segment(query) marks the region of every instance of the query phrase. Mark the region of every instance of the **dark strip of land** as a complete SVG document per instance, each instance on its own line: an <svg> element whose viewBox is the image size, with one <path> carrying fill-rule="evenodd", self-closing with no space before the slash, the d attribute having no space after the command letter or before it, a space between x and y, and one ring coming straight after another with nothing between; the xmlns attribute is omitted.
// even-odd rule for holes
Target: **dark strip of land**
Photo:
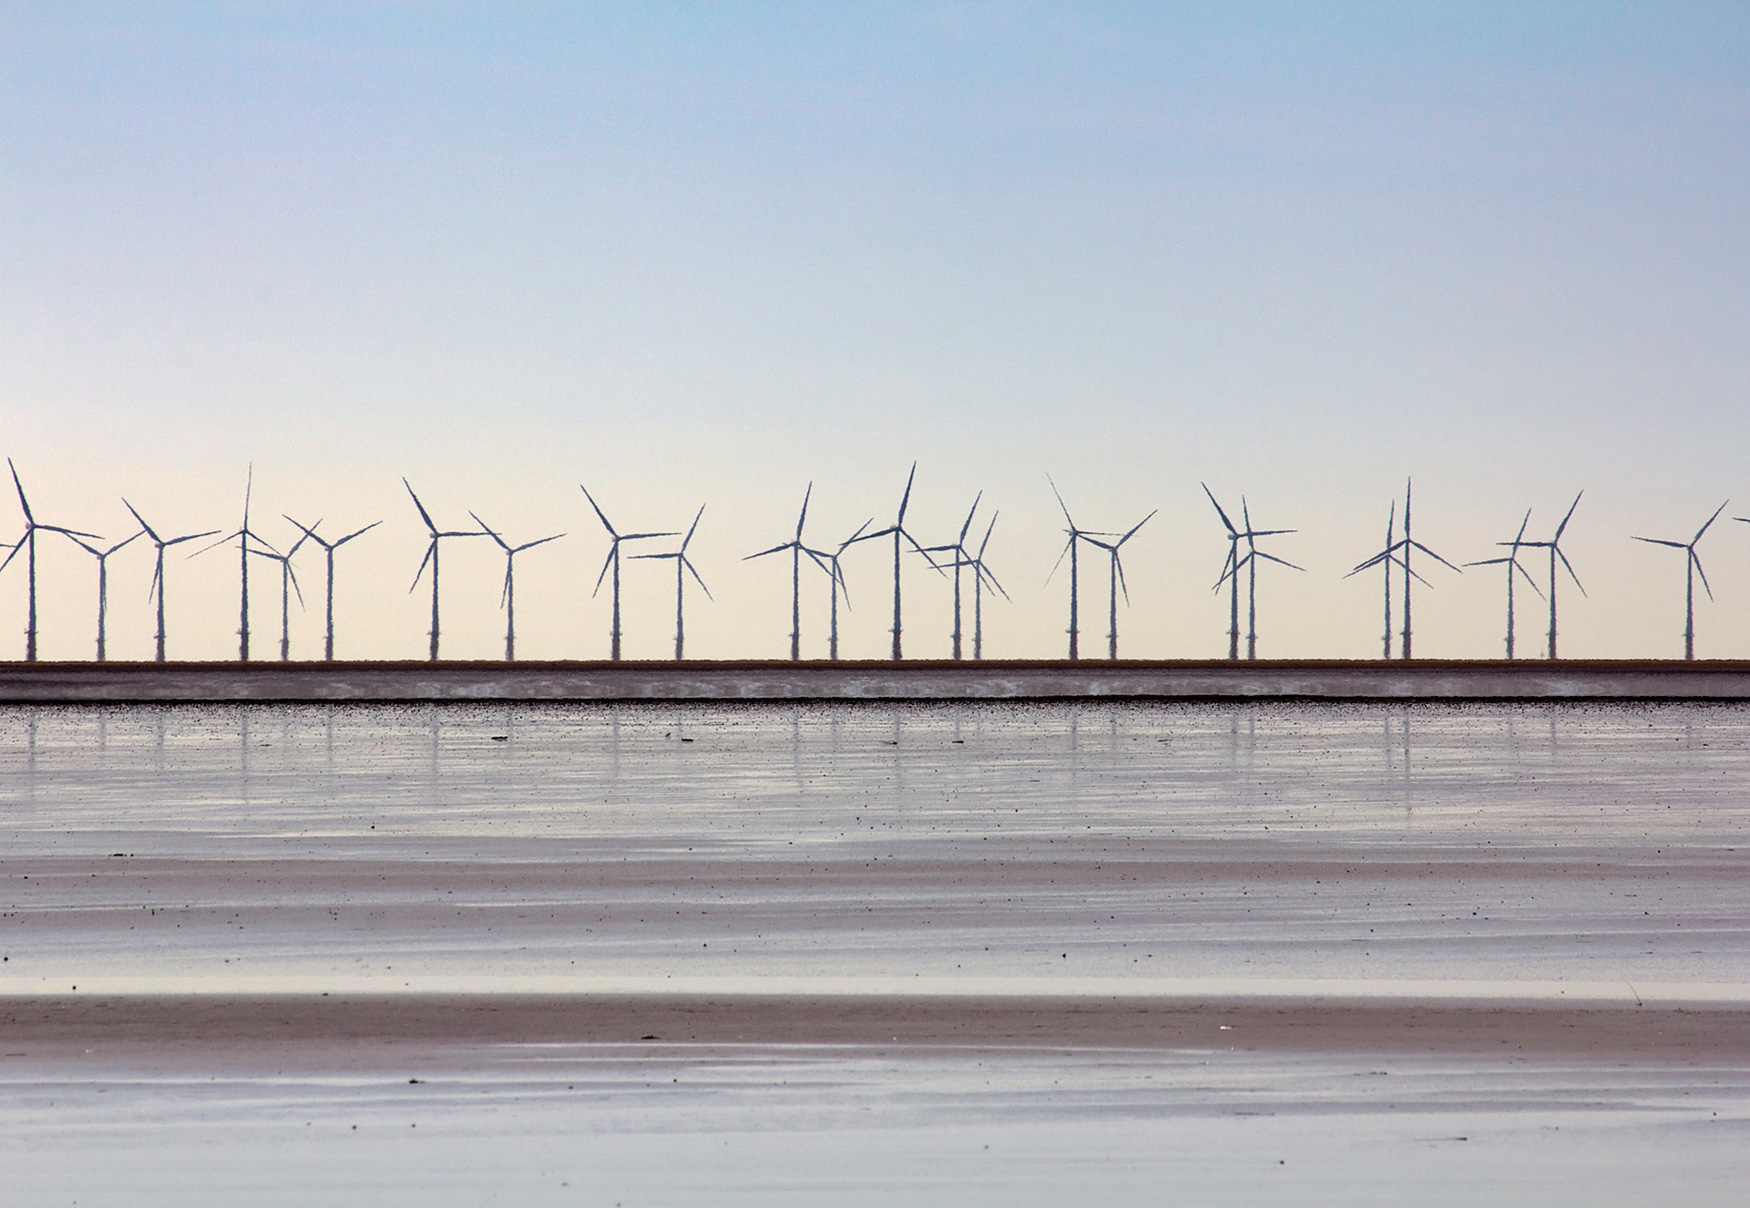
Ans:
<svg viewBox="0 0 1750 1208"><path fill-rule="evenodd" d="M1101 1048L1523 1055L1679 1064L1750 1059L1750 1009L1722 1007L1686 1009L1622 1006L1432 1004L1303 1000L1266 1002L1056 998L858 996L464 995L224 995L0 998L0 1041L9 1057L51 1057L65 1053L370 1044L803 1044L940 1047Z"/></svg>
<svg viewBox="0 0 1750 1208"><path fill-rule="evenodd" d="M1161 699L1456 700L1750 700L1750 661L1338 661L916 661L455 662L107 663L0 663L0 703L295 702L346 701L628 701Z"/></svg>

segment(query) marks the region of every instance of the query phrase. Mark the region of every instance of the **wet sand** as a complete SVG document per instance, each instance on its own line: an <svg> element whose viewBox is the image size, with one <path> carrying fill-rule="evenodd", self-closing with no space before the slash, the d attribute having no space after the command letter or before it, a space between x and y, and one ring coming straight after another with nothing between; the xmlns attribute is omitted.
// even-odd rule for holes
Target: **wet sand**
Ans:
<svg viewBox="0 0 1750 1208"><path fill-rule="evenodd" d="M1358 1002L1324 999L1193 1001L1094 997L982 998L970 995L464 995L388 994L381 995L141 996L33 996L0 1001L0 1035L9 1056L37 1059L73 1053L100 1053L108 1060L189 1050L227 1069L350 1045L392 1045L431 1050L483 1045L807 1045L982 1049L1234 1050L1271 1053L1480 1055L1629 1063L1750 1065L1750 1007L1660 1007Z"/></svg>
<svg viewBox="0 0 1750 1208"><path fill-rule="evenodd" d="M1043 1204L1183 1198L1206 1203L1537 1203L1739 1203L1750 1160L1750 707L1733 704L1006 703L1002 704L0 707L0 1155L20 1202L219 1203L368 1198L389 1203L940 1203Z"/></svg>

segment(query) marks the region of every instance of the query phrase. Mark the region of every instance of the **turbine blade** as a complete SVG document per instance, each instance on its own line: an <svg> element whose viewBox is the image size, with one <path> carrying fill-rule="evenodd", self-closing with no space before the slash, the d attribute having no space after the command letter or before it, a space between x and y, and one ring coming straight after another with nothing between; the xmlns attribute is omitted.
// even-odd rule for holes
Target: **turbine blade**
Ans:
<svg viewBox="0 0 1750 1208"><path fill-rule="evenodd" d="M1584 491L1578 494L1561 522L1558 526L1552 539L1552 544L1558 542L1577 506Z"/></svg>
<svg viewBox="0 0 1750 1208"><path fill-rule="evenodd" d="M1238 534L1230 519L1205 483L1200 483L1210 501L1217 511L1224 525L1230 534L1237 536Z"/></svg>
<svg viewBox="0 0 1750 1208"><path fill-rule="evenodd" d="M1427 547L1418 542L1411 542L1415 548L1454 570L1462 573L1461 569L1448 561Z"/></svg>
<svg viewBox="0 0 1750 1208"><path fill-rule="evenodd" d="M1555 553L1575 584L1582 592L1583 596L1589 596L1565 555L1559 548L1554 548Z"/></svg>
<svg viewBox="0 0 1750 1208"><path fill-rule="evenodd" d="M567 534L561 533L525 543L510 551L513 554L517 552L521 552L559 539Z"/></svg>
<svg viewBox="0 0 1750 1208"><path fill-rule="evenodd" d="M1276 563L1295 570L1305 572L1305 568L1263 551L1252 551L1247 557L1255 557Z"/></svg>
<svg viewBox="0 0 1750 1208"><path fill-rule="evenodd" d="M496 543L507 552L511 549L499 534L493 530L474 512L470 509L469 514L480 526L481 532L485 535L491 536Z"/></svg>
<svg viewBox="0 0 1750 1208"><path fill-rule="evenodd" d="M1119 540L1116 544L1121 545L1133 536L1158 512L1158 508L1149 513L1144 519L1127 531Z"/></svg>
<svg viewBox="0 0 1750 1208"><path fill-rule="evenodd" d="M430 531L435 535L437 531L436 527L425 508L412 489L405 476L403 482L420 515Z"/></svg>
<svg viewBox="0 0 1750 1208"><path fill-rule="evenodd" d="M580 484L580 488L583 492L606 530L612 538L618 540L619 536L596 502L585 487Z"/></svg>
<svg viewBox="0 0 1750 1208"><path fill-rule="evenodd" d="M982 490L975 496L975 500L968 513L959 535L959 543L963 545L967 534L982 497Z"/></svg>
<svg viewBox="0 0 1750 1208"><path fill-rule="evenodd" d="M869 525L873 523L872 517L863 523L852 535L852 536L840 544L839 551L841 554L851 545L862 539L862 535Z"/></svg>
<svg viewBox="0 0 1750 1208"><path fill-rule="evenodd" d="M977 556L981 561L990 538L999 512L993 514L990 523L987 527L987 531L979 547Z"/></svg>
<svg viewBox="0 0 1750 1208"><path fill-rule="evenodd" d="M914 461L910 471L894 527L902 527L905 513L909 503L909 498L915 477L916 461Z"/></svg>
<svg viewBox="0 0 1750 1208"><path fill-rule="evenodd" d="M606 575L613 564L618 543L616 539L611 545L609 554L604 562L602 569L592 591L592 599L597 594Z"/></svg>
<svg viewBox="0 0 1750 1208"><path fill-rule="evenodd" d="M1115 547L1112 552L1113 561L1120 589L1127 606L1129 603L1127 585L1120 555Z"/></svg>
<svg viewBox="0 0 1750 1208"><path fill-rule="evenodd" d="M1076 530L1075 522L1070 514L1054 481L1048 472L1048 482L1064 514L1072 532Z"/></svg>
<svg viewBox="0 0 1750 1208"><path fill-rule="evenodd" d="M689 544L705 509L705 505L702 504L683 540L680 548L683 554Z"/></svg>
<svg viewBox="0 0 1750 1208"><path fill-rule="evenodd" d="M1691 548L1689 552L1689 556L1702 580L1710 601L1714 599L1704 569L1697 553Z"/></svg>
<svg viewBox="0 0 1750 1208"><path fill-rule="evenodd" d="M1053 566L1051 572L1049 572L1045 583L1049 583L1077 538L1072 530L1071 536Z"/></svg>
<svg viewBox="0 0 1750 1208"><path fill-rule="evenodd" d="M795 541L801 542L807 511L812 489L812 482L810 482L805 492L805 497L801 509L795 535Z"/></svg>
<svg viewBox="0 0 1750 1208"><path fill-rule="evenodd" d="M434 535L429 544L425 555L409 588L409 595L417 587L424 570L435 554L437 547L437 537Z"/></svg>
<svg viewBox="0 0 1750 1208"><path fill-rule="evenodd" d="M1687 550L1689 546L1683 543L1661 539L1654 539L1637 536L1633 536L1631 539L1647 543Z"/></svg>
<svg viewBox="0 0 1750 1208"><path fill-rule="evenodd" d="M240 531L221 538L212 544L198 551L189 557L198 556L213 549L227 545L231 540L243 537L243 533Z"/></svg>
<svg viewBox="0 0 1750 1208"><path fill-rule="evenodd" d="M978 573L985 578L987 582L1007 600L1011 598L994 575L981 561L975 564Z"/></svg>
<svg viewBox="0 0 1750 1208"><path fill-rule="evenodd" d="M1514 570L1517 570L1534 592L1540 599L1544 598L1540 588L1534 576L1515 560L1510 558L1505 560L1511 563L1511 568L1509 572L1510 577Z"/></svg>
<svg viewBox="0 0 1750 1208"><path fill-rule="evenodd" d="M910 543L914 551L922 555L932 568L936 569L939 574L945 574L942 567L931 557L930 552L920 545L910 533L900 529L900 534L906 541Z"/></svg>
<svg viewBox="0 0 1750 1208"><path fill-rule="evenodd" d="M1709 519L1698 531L1690 544L1692 545L1700 540L1701 537L1724 510L1729 502L1729 498L1727 501L1723 502L1713 515Z"/></svg>
<svg viewBox="0 0 1750 1208"><path fill-rule="evenodd" d="M134 507L123 497L122 501L139 524L144 532L157 544L158 539L157 535L143 519Z"/></svg>
<svg viewBox="0 0 1750 1208"><path fill-rule="evenodd" d="M684 568L690 573L709 599L714 599L709 589L689 559L682 555L678 555Z"/></svg>
<svg viewBox="0 0 1750 1208"><path fill-rule="evenodd" d="M1516 547L1523 544L1523 537L1525 530L1528 525L1531 509L1528 507L1519 530L1512 544ZM1558 529L1557 537L1559 538L1560 530ZM1575 500L1577 506L1578 499ZM1562 522L1565 526L1566 521Z"/></svg>
<svg viewBox="0 0 1750 1208"><path fill-rule="evenodd" d="M20 503L28 524L34 526L34 518L24 492L15 467L9 456L8 463L15 485Z"/></svg>
<svg viewBox="0 0 1750 1208"><path fill-rule="evenodd" d="M336 548L380 525L382 521L376 521L331 543L331 548ZM316 538L320 542L321 538Z"/></svg>
<svg viewBox="0 0 1750 1208"><path fill-rule="evenodd" d="M182 536L159 542L160 545L167 548L174 545L215 535L217 529L204 532Z"/></svg>
<svg viewBox="0 0 1750 1208"><path fill-rule="evenodd" d="M751 560L791 549L795 544L794 542L773 547L745 557L741 560Z"/></svg>

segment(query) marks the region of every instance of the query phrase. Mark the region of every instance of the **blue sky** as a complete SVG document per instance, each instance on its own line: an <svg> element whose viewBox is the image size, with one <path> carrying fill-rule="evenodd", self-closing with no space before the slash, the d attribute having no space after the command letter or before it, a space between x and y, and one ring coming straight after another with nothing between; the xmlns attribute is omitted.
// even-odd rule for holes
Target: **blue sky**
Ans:
<svg viewBox="0 0 1750 1208"><path fill-rule="evenodd" d="M811 479L821 545L892 506L909 464L920 460L916 519L930 540L951 534L977 490L1004 513L991 549L1015 601L992 611L993 654L1055 654L1064 622L1048 470L1090 526L1124 527L1160 507L1133 547L1127 653L1204 656L1225 650L1225 610L1209 591L1225 547L1198 481L1299 533L1277 548L1309 569L1260 587L1267 654L1368 655L1377 650L1376 586L1339 578L1375 546L1387 503L1416 475L1419 533L1455 562L1488 556L1531 506L1534 532L1586 488L1572 540L1591 597L1563 610L1572 654L1673 654L1681 627L1681 563L1626 538L1688 534L1726 496L1750 493L1744 477L1750 17L1728 5L810 6L10 5L0 18L0 410L6 447L41 505L75 526L123 536L119 493L199 529L226 523L251 460L267 511L386 522L341 594L356 654L419 654L421 602L404 591L423 547L400 474L458 524L470 508L519 535L570 534L519 568L519 633L529 656L594 654L607 622L588 592L604 549L575 484L586 480L635 524L674 527L707 501L697 551L718 602L689 606L689 643L702 655L783 653L788 574L739 557L782 538ZM1486 656L1500 650L1500 583L1475 572L1440 583L1418 607L1421 653ZM1703 548L1719 601L1701 614L1701 652L1750 656L1750 526L1728 522ZM175 570L181 653L221 655L234 644L234 571L211 556ZM462 551L445 613L454 653L491 656L502 632L491 551ZM84 554L60 549L44 563L45 651L85 656L93 591ZM117 571L118 653L147 651L144 556ZM634 652L662 654L673 621L661 581L639 581ZM917 576L916 652L945 651L944 586ZM885 651L880 608L858 608L849 653ZM857 604L884 592L880 557L852 569ZM0 615L23 615L17 569L0 578ZM301 651L313 653L315 610L296 619Z"/></svg>

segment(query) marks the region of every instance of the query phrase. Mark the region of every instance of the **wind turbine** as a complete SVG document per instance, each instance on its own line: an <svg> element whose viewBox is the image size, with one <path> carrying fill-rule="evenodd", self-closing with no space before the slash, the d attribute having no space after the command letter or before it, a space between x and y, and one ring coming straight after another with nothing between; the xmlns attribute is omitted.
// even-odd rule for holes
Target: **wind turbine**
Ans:
<svg viewBox="0 0 1750 1208"><path fill-rule="evenodd" d="M98 567L98 598L96 652L96 661L106 661L107 568L107 558L145 534L144 530L139 530L126 539L105 549L100 549L77 537L69 536L70 540L96 558Z"/></svg>
<svg viewBox="0 0 1750 1208"><path fill-rule="evenodd" d="M430 633L430 661L437 661L439 654L439 550L441 540L445 538L472 537L489 535L483 531L439 531L408 482L404 477L404 484L430 534L428 548L409 590L415 589L428 563L431 567L432 603L432 617Z"/></svg>
<svg viewBox="0 0 1750 1208"><path fill-rule="evenodd" d="M1392 636L1391 582L1392 566L1397 565L1395 535L1395 498L1389 510L1386 543L1382 551L1351 570L1344 578L1350 577L1376 565L1384 565L1384 611L1383 658L1389 661L1392 657Z"/></svg>
<svg viewBox="0 0 1750 1208"><path fill-rule="evenodd" d="M161 538L141 516L131 503L124 498L124 504L135 518L148 538L155 544L157 551L155 568L149 595L155 592L157 596L157 625L155 641L155 661L162 662L166 659L165 597L165 578L164 555L167 548L186 542L215 535L218 529L166 539Z"/></svg>
<svg viewBox="0 0 1750 1208"><path fill-rule="evenodd" d="M1121 548L1158 510L1157 508L1131 529L1113 541L1103 541L1093 537L1086 538L1091 544L1108 551L1110 558L1110 615L1108 641L1108 658L1117 659L1117 599L1121 589L1128 605L1128 594L1121 563Z"/></svg>
<svg viewBox="0 0 1750 1208"><path fill-rule="evenodd" d="M12 461L7 458L26 523L25 533L0 565L0 571L13 560L19 549L28 546L28 616L26 634L26 661L33 662L37 660L36 535L38 531L57 532L75 539L82 537L98 540L98 536L58 526L37 523L35 519Z"/></svg>
<svg viewBox="0 0 1750 1208"><path fill-rule="evenodd" d="M264 551L278 555L273 546L249 527L249 516L252 493L253 462L249 466L242 522L240 529L196 553L195 557L236 539L239 543L240 559L240 590L239 661L248 661L250 656L249 606L248 602L249 572L248 556L252 551L250 545L252 540L261 546Z"/></svg>
<svg viewBox="0 0 1750 1208"><path fill-rule="evenodd" d="M1048 583L1067 553L1070 561L1070 580L1068 644L1068 659L1078 660L1079 614L1078 543L1096 536L1109 536L1114 534L1078 529L1054 482L1048 473L1048 479L1069 527L1065 530L1069 539L1047 578Z"/></svg>
<svg viewBox="0 0 1750 1208"><path fill-rule="evenodd" d="M333 661L334 654L334 554L339 547L379 525L381 521L373 523L331 542L318 535L314 530L321 524L320 520L311 526L306 526L286 515L287 520L300 529L308 539L313 540L324 549L326 557L326 631L324 661Z"/></svg>
<svg viewBox="0 0 1750 1208"><path fill-rule="evenodd" d="M554 535L512 547L503 540L499 533L493 530L471 510L471 515L486 534L492 537L505 553L507 560L505 580L501 598L501 606L507 610L506 661L515 661L514 605L514 555L526 550L562 538L564 533Z"/></svg>
<svg viewBox="0 0 1750 1208"><path fill-rule="evenodd" d="M610 658L617 662L621 657L620 546L622 542L678 535L673 532L659 532L618 534L589 492L579 484L611 539L610 550L592 594L592 598L599 590L604 577L612 570L612 624L610 636Z"/></svg>
<svg viewBox="0 0 1750 1208"><path fill-rule="evenodd" d="M976 555L967 562L975 571L974 590L974 627L973 660L982 660L982 592L984 583L988 580L989 584L1007 600L1009 595L984 562L984 555L999 513L993 513Z"/></svg>
<svg viewBox="0 0 1750 1208"><path fill-rule="evenodd" d="M1391 538L1392 526L1389 519L1387 545L1382 552L1360 564L1344 577L1349 577L1382 562L1386 564L1386 658L1390 659L1390 600L1389 596L1390 564L1395 561L1405 572L1401 658L1407 660L1412 657L1411 580L1419 581L1430 587L1430 583L1411 567L1411 551L1418 550L1460 574L1462 570L1413 538L1411 528L1411 483L1407 480L1404 536L1394 543Z"/></svg>
<svg viewBox="0 0 1750 1208"><path fill-rule="evenodd" d="M873 521L866 521L830 555L822 551L809 551L818 561L825 558L832 580L832 594L830 616L829 659L835 661L839 658L838 602L841 589L844 595L846 609L850 609L848 587L842 571L840 560L847 549L861 539L864 532Z"/></svg>
<svg viewBox="0 0 1750 1208"><path fill-rule="evenodd" d="M916 464L915 460L911 469L894 524L882 530L865 533L856 540L870 540L892 535L894 544L894 619L892 631L892 660L902 659L901 597L901 564L902 540L909 542L939 574L943 571L903 525L915 474Z"/></svg>
<svg viewBox="0 0 1750 1208"><path fill-rule="evenodd" d="M789 550L792 554L793 605L792 630L790 637L790 659L797 662L800 658L800 559L805 554L830 574L835 572L827 563L822 561L823 555L806 547L801 540L812 487L811 481L807 488L792 542L784 543L745 557L743 560L751 560ZM836 609L836 582L834 604Z"/></svg>
<svg viewBox="0 0 1750 1208"><path fill-rule="evenodd" d="M1239 544L1242 536L1205 483L1200 483L1227 531L1230 548L1214 590L1218 592L1224 581L1230 585L1230 636L1229 660L1237 661L1239 656L1238 571L1240 563Z"/></svg>
<svg viewBox="0 0 1750 1208"><path fill-rule="evenodd" d="M1684 550L1686 554L1686 599L1685 660L1694 660L1694 601L1693 588L1696 575L1700 575L1709 599L1713 597L1695 547L1703 535L1723 511L1727 503L1723 502L1713 515L1698 530L1689 543L1683 543L1669 540L1634 537L1638 541Z"/></svg>
<svg viewBox="0 0 1750 1208"><path fill-rule="evenodd" d="M928 553L951 553L955 556L952 565L954 573L954 627L952 633L952 658L957 661L962 659L962 602L961 569L972 564L965 546L966 536L983 495L980 490L954 543L927 548Z"/></svg>
<svg viewBox="0 0 1750 1208"><path fill-rule="evenodd" d="M1549 580L1550 588L1548 599L1550 610L1550 626L1548 634L1548 659L1557 659L1557 600L1556 596L1558 559L1584 597L1587 593L1559 545L1559 541L1582 496L1582 491L1576 498L1549 541L1522 543L1533 548L1547 548L1550 552Z"/></svg>
<svg viewBox="0 0 1750 1208"><path fill-rule="evenodd" d="M279 563L282 568L282 622L280 642L280 662L289 661L289 589L296 591L301 607L303 603L301 589L296 580L292 565L292 558L305 541L309 539L307 532L283 554L271 551L253 550L249 552Z"/></svg>
<svg viewBox="0 0 1750 1208"><path fill-rule="evenodd" d="M1230 582L1230 659L1238 659L1238 621L1237 598L1238 577L1242 569L1246 571L1248 583L1248 605L1247 660L1255 660L1257 656L1256 605L1256 573L1259 560L1270 561L1298 571L1304 568L1256 548L1256 538L1291 534L1298 530L1255 530L1250 522L1248 501L1242 495L1242 521L1245 530L1236 530L1219 503L1215 506L1230 534L1230 554L1215 588L1218 592L1223 582ZM1246 553L1239 554L1239 543L1242 539L1246 544ZM1214 504L1214 497L1205 485L1206 492Z"/></svg>
<svg viewBox="0 0 1750 1208"><path fill-rule="evenodd" d="M1523 540L1530 513L1528 509L1516 536L1511 542L1498 542L1497 545L1509 547L1510 551L1506 556L1466 563L1466 567L1493 565L1505 565L1507 581L1507 622L1505 642L1506 658L1511 661L1515 656L1515 572L1524 577L1531 589L1541 597L1541 593L1534 578L1517 560L1519 550L1538 543L1528 543Z"/></svg>
<svg viewBox="0 0 1750 1208"><path fill-rule="evenodd" d="M668 553L634 555L634 559L672 559L676 560L677 592L675 656L676 661L683 659L684 641L684 572L690 572L709 598L713 598L708 588L687 556L686 552L705 506L701 505L678 550Z"/></svg>

